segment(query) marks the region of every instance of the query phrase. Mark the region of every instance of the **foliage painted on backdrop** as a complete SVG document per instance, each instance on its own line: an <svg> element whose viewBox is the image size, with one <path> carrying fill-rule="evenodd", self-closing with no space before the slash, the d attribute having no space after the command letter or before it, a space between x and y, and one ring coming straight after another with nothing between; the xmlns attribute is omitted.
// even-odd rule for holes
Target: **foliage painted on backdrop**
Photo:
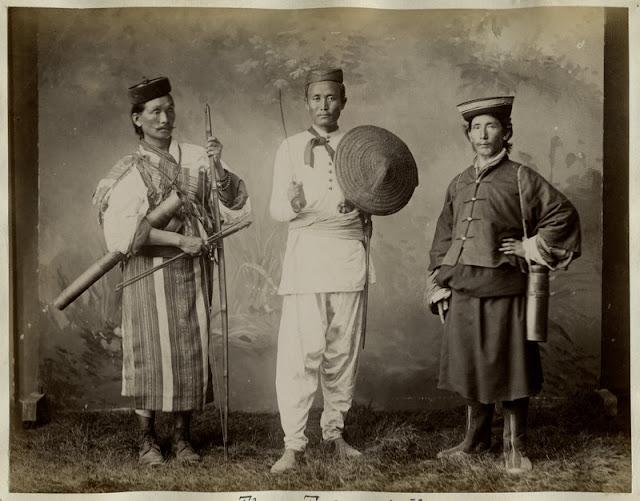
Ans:
<svg viewBox="0 0 640 501"><path fill-rule="evenodd" d="M367 75L399 55L388 49L390 33L363 28L322 34L323 46L317 46L318 31L301 29L294 19L281 30L265 36L232 23L222 31L211 30L200 20L191 20L189 37L181 38L180 32L168 30L158 54L151 54L129 25L123 31L123 43L131 48L131 58L157 66L166 47L174 46L197 58L202 57L200 72L189 72L190 65L176 65L176 78L189 83L199 92L210 92L219 102L233 96L251 103L252 112L273 117L273 124L279 123L276 102L281 89L287 101L302 99L304 77L309 68L320 65L344 67L350 86L358 86L365 94L372 84ZM561 103L569 102L588 111L595 124L600 120L602 94L590 67L577 63L575 57L531 43L512 41L507 35L517 28L511 13L501 12L467 12L433 15L423 36L407 35L410 42L409 62L431 68L444 64L459 95L484 94L487 88L506 93L527 91ZM560 394L595 383L599 360L582 347L580 337L593 323L593 313L600 310L599 295L594 293L594 277L600 277L600 232L601 158L592 158L561 131L554 131L548 140L548 152L515 151L514 157L538 170L573 200L581 215L587 251L567 273L554 274L550 342L543 347L547 394ZM420 239L437 215L416 211L407 224L414 239L376 238L375 251L380 259L403 256L403 263L385 278L383 303L394 297L394 315L384 315L379 324L378 349L368 348L361 367L358 392L367 399L374 394L378 405L396 405L398 399L410 399L415 389L435 388L437 368L437 345L427 345L424 334L405 331L425 329L425 313L403 299L419 287L426 251ZM113 294L114 276L98 283L61 316L49 310L43 324L48 326L42 372L45 388L55 403L76 408L86 405L96 408L123 405L119 399L121 362L118 297ZM274 399L273 384L264 377L273 371L280 302L276 294L280 273L284 228L262 224L269 216L256 211L254 226L243 237L243 245L230 241L228 276L232 359L240 362L240 368L231 371L231 385L261 404ZM100 48L111 32L108 21L102 18L92 30L95 37L79 37L86 49L77 54L60 50L66 40L64 30L52 35L54 43L42 48L43 86L50 88L64 87L69 80L75 94L97 106L87 118L87 128L100 117L106 103L113 103L111 91L121 85L122 74L130 74L129 64ZM72 258L60 254L41 266L41 276L58 281L61 290L73 277L63 272ZM282 133L278 131L255 139L263 148ZM550 37L563 44L572 35L569 25L565 32ZM150 24L166 22L161 12L152 13ZM408 64L404 78L413 79L417 71ZM212 79L222 69L228 77ZM268 190L260 184L254 190ZM420 83L428 90L430 82Z"/></svg>
<svg viewBox="0 0 640 501"><path fill-rule="evenodd" d="M309 70L315 67L341 67L349 77L350 85L365 83L365 78L361 70L363 60L369 52L381 53L382 47L372 42L364 36L349 34L336 34L332 40L331 49L319 54L301 57L299 47L306 45L303 33L293 30L288 32L278 33L271 41L259 36L252 36L247 40L251 56L235 66L236 72L251 78L244 81L253 83L258 82L263 86L264 92L259 97L263 103L270 105L277 100L278 90L287 91L294 91L301 97L304 80Z"/></svg>
<svg viewBox="0 0 640 501"><path fill-rule="evenodd" d="M578 106L587 108L594 117L601 113L602 93L593 80L593 69L575 63L567 59L565 54L546 53L534 45L516 41L506 51L487 44L486 40L491 38L499 39L504 31L513 24L512 18L507 11L494 13L486 13L480 19L463 22L453 21L442 26L442 31L448 35L438 38L435 42L431 39L419 42L419 49L426 57L451 59L460 70L461 91L465 91L470 95L484 95L487 89L493 89L505 94L515 93L522 84L534 87L539 93L549 95L555 100L570 99Z"/></svg>

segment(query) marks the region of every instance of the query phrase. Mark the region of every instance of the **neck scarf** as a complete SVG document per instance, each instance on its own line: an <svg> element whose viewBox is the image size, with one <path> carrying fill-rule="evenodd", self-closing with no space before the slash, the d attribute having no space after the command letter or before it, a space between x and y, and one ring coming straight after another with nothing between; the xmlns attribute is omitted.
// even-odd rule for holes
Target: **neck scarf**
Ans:
<svg viewBox="0 0 640 501"><path fill-rule="evenodd" d="M327 142L327 138L320 136L313 126L306 130L314 136L308 142L305 148L304 155L304 161L305 165L308 165L313 168L314 166L314 159L313 148L317 146L324 146L332 161L335 155L335 151Z"/></svg>

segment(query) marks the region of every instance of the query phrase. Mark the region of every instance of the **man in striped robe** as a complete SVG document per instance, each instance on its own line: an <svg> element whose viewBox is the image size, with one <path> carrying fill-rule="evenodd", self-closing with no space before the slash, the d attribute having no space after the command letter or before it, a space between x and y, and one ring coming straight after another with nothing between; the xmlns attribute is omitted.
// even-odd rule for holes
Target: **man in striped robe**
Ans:
<svg viewBox="0 0 640 501"><path fill-rule="evenodd" d="M213 201L208 157L213 157L217 175L221 214L226 222L244 215L250 210L244 182L229 170L221 159L222 144L215 138L210 138L207 148L175 141L172 137L175 119L175 110L169 80L163 77L145 81L130 88L131 118L140 142L135 152L122 158L99 184L94 199L98 207L108 251L118 251L128 255L122 269L125 281L181 252L187 252L191 257L179 260L124 289L122 301L123 376L122 395L132 397L142 434L139 455L140 464L155 465L164 462L154 431L155 411L171 412L174 420L172 448L178 460L190 462L201 460L191 445L189 431L192 412L203 408L209 382L209 361L212 355L209 325L209 304L211 300L211 262L203 256L205 239L213 227L210 208ZM183 203L164 228L153 228L145 216L169 197L177 195Z"/></svg>

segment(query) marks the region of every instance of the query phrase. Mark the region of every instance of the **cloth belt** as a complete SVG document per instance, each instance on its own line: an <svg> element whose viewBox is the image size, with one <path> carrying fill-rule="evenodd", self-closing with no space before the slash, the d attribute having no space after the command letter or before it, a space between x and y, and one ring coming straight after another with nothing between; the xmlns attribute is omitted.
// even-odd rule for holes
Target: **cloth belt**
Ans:
<svg viewBox="0 0 640 501"><path fill-rule="evenodd" d="M305 148L304 155L304 161L305 165L308 165L313 168L314 166L314 159L313 148L317 146L324 146L330 157L332 162L335 154L335 150L327 143L327 139L319 135L317 131L312 127L306 130L314 136L314 137L309 140Z"/></svg>
<svg viewBox="0 0 640 501"><path fill-rule="evenodd" d="M346 214L331 214L333 215L308 213L303 211L294 219L289 224L289 232L302 231L315 233L315 235L348 240L364 240L362 221L358 211L354 210Z"/></svg>

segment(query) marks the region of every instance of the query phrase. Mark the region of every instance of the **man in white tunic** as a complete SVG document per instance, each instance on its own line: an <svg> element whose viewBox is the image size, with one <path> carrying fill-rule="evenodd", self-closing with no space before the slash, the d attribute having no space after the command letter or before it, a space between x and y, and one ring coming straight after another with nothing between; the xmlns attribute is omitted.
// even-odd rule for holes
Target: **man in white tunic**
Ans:
<svg viewBox="0 0 640 501"><path fill-rule="evenodd" d="M132 122L140 141L135 152L122 158L98 185L94 201L98 205L108 250L124 253L123 278L129 279L183 251L192 257L180 259L125 288L122 299L123 366L122 394L132 398L142 435L139 453L140 464L157 465L164 461L155 436L154 419L156 411L172 412L174 424L172 448L177 460L191 462L201 459L190 443L189 428L192 411L202 409L206 399L209 377L210 348L208 304L211 298L211 264L202 254L204 240L212 230L211 205L213 201L208 156L213 158L217 174L221 213L226 221L245 215L250 210L243 181L229 170L220 158L222 146L216 138L210 138L206 149L192 144L179 143L171 138L176 115L168 79L162 78L146 80L129 89ZM180 209L167 217L168 223L156 229L150 222L150 212L175 195L181 200Z"/></svg>
<svg viewBox="0 0 640 501"><path fill-rule="evenodd" d="M346 102L342 70L314 70L308 76L305 88L305 104L313 125L307 130L284 140L276 154L270 210L271 216L278 221L290 223L279 293L284 297L278 342L276 388L285 448L284 454L271 468L272 473L280 473L294 468L308 441L305 432L309 411L317 389L319 375L324 401L321 423L323 439L333 445L337 454L343 457L357 457L362 454L343 440L344 418L352 403L361 336L362 292L365 281L365 252L363 244L363 227L360 213L346 200L336 179L333 157L337 146L344 134L338 127L338 120Z"/></svg>

